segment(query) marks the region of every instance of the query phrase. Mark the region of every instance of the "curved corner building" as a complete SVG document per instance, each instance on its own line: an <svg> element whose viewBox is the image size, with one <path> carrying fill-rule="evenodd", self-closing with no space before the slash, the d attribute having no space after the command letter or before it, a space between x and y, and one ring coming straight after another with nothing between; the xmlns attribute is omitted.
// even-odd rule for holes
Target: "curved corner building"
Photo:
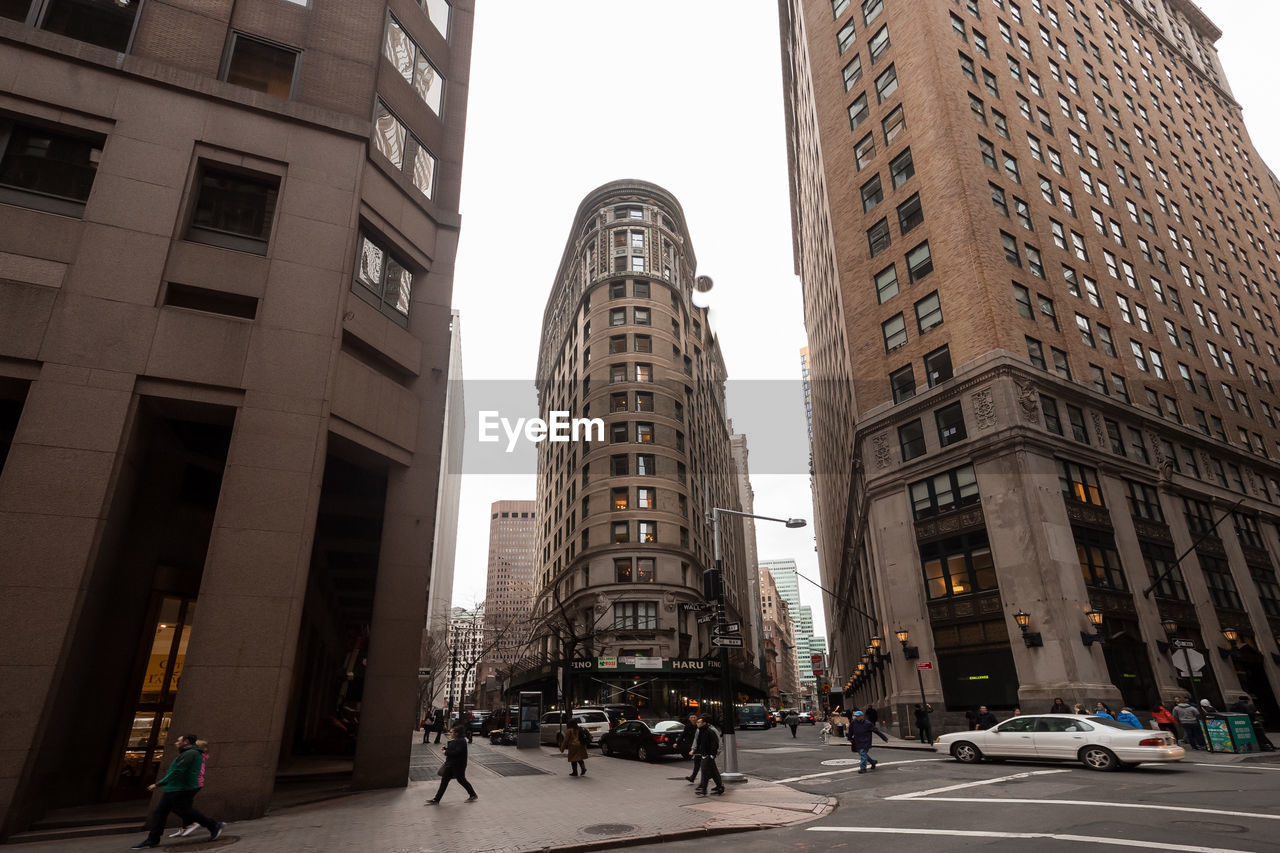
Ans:
<svg viewBox="0 0 1280 853"><path fill-rule="evenodd" d="M553 677L554 664L570 666L563 699L570 704L622 702L669 714L690 707L717 707L720 668L709 642L710 623L698 623L703 597L703 572L713 561L712 529L705 516L712 506L739 509L724 400L725 365L703 309L691 303L696 262L681 205L670 193L651 183L628 180L611 182L589 193L578 208L544 316L536 385L543 419L558 411L604 421L604 435L582 433L576 441L540 443L537 492L539 520L532 656L540 665L513 680L513 687ZM748 603L741 528L731 521L722 530L728 618L737 620ZM732 663L741 696L758 694L757 663L739 654Z"/></svg>

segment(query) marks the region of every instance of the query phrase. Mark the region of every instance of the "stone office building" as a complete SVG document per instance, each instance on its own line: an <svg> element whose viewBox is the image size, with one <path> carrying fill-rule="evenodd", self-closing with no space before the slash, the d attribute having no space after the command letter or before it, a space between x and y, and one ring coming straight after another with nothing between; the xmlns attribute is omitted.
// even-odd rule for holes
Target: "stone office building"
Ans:
<svg viewBox="0 0 1280 853"><path fill-rule="evenodd" d="M662 713L677 713L691 702L720 704L718 681L702 678L721 670L700 659L711 654L710 624L697 619L704 596L704 571L713 564L712 528L706 512L713 507L740 509L724 394L725 365L705 309L693 303L696 261L682 206L669 192L645 181L612 181L588 194L577 210L545 312L537 372L539 403L544 419L553 411L569 411L571 417L599 417L606 423L603 439L538 444L538 545L531 661L559 666L573 659L573 680L565 689L576 702L632 702ZM749 593L742 526L730 517L722 522L725 597L729 618L747 623L746 610L758 606ZM537 667L513 680L513 687L547 678L551 670ZM737 651L732 658L736 678L758 665ZM760 693L759 677L740 687Z"/></svg>
<svg viewBox="0 0 1280 853"><path fill-rule="evenodd" d="M264 812L279 769L304 770L310 756L346 756L357 788L405 784L417 662L428 594L450 339L450 309L473 8L471 0L163 2L11 0L0 4L0 559L0 834L10 836L59 808L133 801L124 818L136 821L175 733L193 731L210 740L218 765L202 798L208 812L241 818Z"/></svg>
<svg viewBox="0 0 1280 853"><path fill-rule="evenodd" d="M1271 717L1280 685L1280 534L1280 432L1276 425L1280 299L1280 192L1252 145L1213 46L1220 31L1188 0L970 0L781 0L781 19L797 272L802 276L809 343L815 484L824 584L835 591L832 669L854 674L851 704L918 702L915 659L937 662L923 684L931 702L954 712L977 704L1043 710L1054 697L1127 703L1142 709L1189 688L1220 706L1247 691ZM1171 638L1190 640L1207 662L1194 683L1179 675L1168 650Z"/></svg>

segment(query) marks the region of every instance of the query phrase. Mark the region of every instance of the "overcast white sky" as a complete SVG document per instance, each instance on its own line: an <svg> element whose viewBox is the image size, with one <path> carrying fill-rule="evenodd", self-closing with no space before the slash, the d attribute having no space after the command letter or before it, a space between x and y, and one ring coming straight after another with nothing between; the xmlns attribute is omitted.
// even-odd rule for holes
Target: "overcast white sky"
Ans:
<svg viewBox="0 0 1280 853"><path fill-rule="evenodd" d="M462 232L454 288L454 306L461 310L466 380L532 380L544 307L576 208L587 191L612 179L635 178L656 182L682 201L701 273L716 280L710 301L731 380L794 380L776 391L790 395L764 424L745 407L735 413L732 387L729 414L749 437L769 429L769 442L808 447L799 388L799 349L806 344L799 284L793 273L777 14L775 0L736 0L729 16L723 0L563 0L552 5L509 1L477 4L462 193ZM1275 113L1274 71L1267 57L1280 30L1280 4L1271 0L1203 0L1201 7L1225 33L1218 46L1253 142L1267 162L1280 169L1280 117ZM493 500L534 498L533 467L523 476L464 476L453 601L470 607L485 596L489 505ZM753 475L757 513L813 519L807 475ZM757 533L760 559L795 557L803 573L819 579L812 531L759 523ZM802 599L813 606L816 633L825 633L819 593L802 583ZM765 451L753 443L753 458Z"/></svg>

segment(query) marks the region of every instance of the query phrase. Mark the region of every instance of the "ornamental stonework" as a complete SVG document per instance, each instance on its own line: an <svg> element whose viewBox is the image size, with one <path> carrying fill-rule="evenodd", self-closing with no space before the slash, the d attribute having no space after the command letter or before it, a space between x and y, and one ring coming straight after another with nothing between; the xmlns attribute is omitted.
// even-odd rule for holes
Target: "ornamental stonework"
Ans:
<svg viewBox="0 0 1280 853"><path fill-rule="evenodd" d="M891 462L890 455L890 450L888 444L888 436L887 432L882 432L872 437L873 449L873 454L875 459L876 469L881 470L889 467Z"/></svg>
<svg viewBox="0 0 1280 853"><path fill-rule="evenodd" d="M1015 378L1015 384L1017 388L1017 395L1018 405L1023 421L1030 424L1039 424L1039 396L1035 386L1029 382Z"/></svg>
<svg viewBox="0 0 1280 853"><path fill-rule="evenodd" d="M977 428L981 430L989 429L998 425L998 418L995 405L990 388L983 388L971 393L971 402L975 415Z"/></svg>

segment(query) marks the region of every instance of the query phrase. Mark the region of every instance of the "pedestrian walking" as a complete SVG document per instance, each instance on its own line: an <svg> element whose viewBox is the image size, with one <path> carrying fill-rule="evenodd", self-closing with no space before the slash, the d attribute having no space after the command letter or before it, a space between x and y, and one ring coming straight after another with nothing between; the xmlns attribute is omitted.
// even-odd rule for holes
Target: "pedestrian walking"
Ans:
<svg viewBox="0 0 1280 853"><path fill-rule="evenodd" d="M692 747L696 737L697 730L695 714L690 713L687 716L683 729L677 739L676 744L676 752L686 758L692 757Z"/></svg>
<svg viewBox="0 0 1280 853"><path fill-rule="evenodd" d="M1152 713L1152 718L1161 730L1174 734L1175 739L1181 739L1179 733L1177 723L1169 709L1163 704L1158 704Z"/></svg>
<svg viewBox="0 0 1280 853"><path fill-rule="evenodd" d="M212 820L194 808L192 801L203 785L206 753L197 747L198 737L192 733L180 737L176 743L179 753L170 764L164 776L148 787L148 790L164 789L159 802L152 815L148 838L134 845L130 849L142 849L159 847L169 813L178 814L184 826L194 823L204 827L210 832L210 840L215 840L221 835L226 823Z"/></svg>
<svg viewBox="0 0 1280 853"><path fill-rule="evenodd" d="M977 728L983 730L991 728L997 724L997 718L988 710L987 706L983 705L979 707L977 717Z"/></svg>
<svg viewBox="0 0 1280 853"><path fill-rule="evenodd" d="M715 787L710 793L716 795L722 795L725 791L722 778L716 764L720 738L705 716L698 716L698 738L696 748L697 752L701 759L699 766L701 773L701 780L695 789L696 796L706 796L708 782L714 779Z"/></svg>
<svg viewBox="0 0 1280 853"><path fill-rule="evenodd" d="M920 734L920 741L923 743L929 743L933 740L931 728L930 714L932 714L932 707L928 704L923 705L916 703L914 707L914 715L916 727Z"/></svg>
<svg viewBox="0 0 1280 853"><path fill-rule="evenodd" d="M571 765L572 769L570 776L586 776L585 761L588 755L583 736L583 731L575 717L569 721L560 746L560 752L567 752L567 758Z"/></svg>
<svg viewBox="0 0 1280 853"><path fill-rule="evenodd" d="M445 719L445 711L441 708L435 708L433 717L432 728L435 734L434 744L440 744L442 733L446 730Z"/></svg>
<svg viewBox="0 0 1280 853"><path fill-rule="evenodd" d="M1205 746L1200 723L1201 713L1198 709L1187 702L1184 697L1179 697L1179 701L1174 707L1171 712L1174 718L1181 727L1186 737L1186 741L1192 750L1203 750Z"/></svg>
<svg viewBox="0 0 1280 853"><path fill-rule="evenodd" d="M196 740L196 747L202 754L196 793L198 795L204 786L209 756L208 751L208 742L204 740ZM191 822L169 834L169 838L187 837L193 834L201 825L197 822Z"/></svg>
<svg viewBox="0 0 1280 853"><path fill-rule="evenodd" d="M979 728L978 722L979 714L978 709L970 708L965 713L966 724L969 731L973 731Z"/></svg>
<svg viewBox="0 0 1280 853"><path fill-rule="evenodd" d="M1055 698L1048 713L1056 713L1067 714L1071 713L1070 707L1066 704L1062 698Z"/></svg>
<svg viewBox="0 0 1280 853"><path fill-rule="evenodd" d="M858 753L860 760L859 774L867 773L868 769L874 770L878 762L870 757L873 734L878 736L887 743L889 738L872 723L866 719L862 711L855 711L849 727L848 739L851 743L851 750Z"/></svg>
<svg viewBox="0 0 1280 853"><path fill-rule="evenodd" d="M797 733L797 729L799 722L798 714L793 710L791 710L786 717L784 721L785 725L787 725L791 732L792 737L796 739Z"/></svg>
<svg viewBox="0 0 1280 853"><path fill-rule="evenodd" d="M873 705L869 705L864 711L864 715L867 720L873 724L878 723L878 712Z"/></svg>
<svg viewBox="0 0 1280 853"><path fill-rule="evenodd" d="M690 775L685 779L692 784L696 783L699 774L702 758L698 750L698 744L701 733L701 729L698 724L699 719L699 715L695 714L690 714L688 718L690 724L693 728L693 732L689 742L689 749L693 764Z"/></svg>
<svg viewBox="0 0 1280 853"><path fill-rule="evenodd" d="M473 739L472 723L475 717L470 710L464 710L460 716L457 725L463 729L467 742L471 743Z"/></svg>
<svg viewBox="0 0 1280 853"><path fill-rule="evenodd" d="M444 750L445 760L438 773L441 779L438 789L434 797L426 801L423 805L434 805L439 803L451 780L456 779L468 794L467 803L478 799L476 792L466 778L465 774L467 763L468 748L464 730L459 726L455 726L450 733L450 738Z"/></svg>
<svg viewBox="0 0 1280 853"><path fill-rule="evenodd" d="M1139 718L1135 715L1131 709L1127 707L1123 707L1115 719L1118 722L1132 727L1141 729L1143 726Z"/></svg>
<svg viewBox="0 0 1280 853"><path fill-rule="evenodd" d="M1274 751L1276 748L1266 736L1263 716L1247 695L1241 695L1235 703L1228 708L1230 712L1249 715L1255 738L1260 750L1265 751Z"/></svg>

